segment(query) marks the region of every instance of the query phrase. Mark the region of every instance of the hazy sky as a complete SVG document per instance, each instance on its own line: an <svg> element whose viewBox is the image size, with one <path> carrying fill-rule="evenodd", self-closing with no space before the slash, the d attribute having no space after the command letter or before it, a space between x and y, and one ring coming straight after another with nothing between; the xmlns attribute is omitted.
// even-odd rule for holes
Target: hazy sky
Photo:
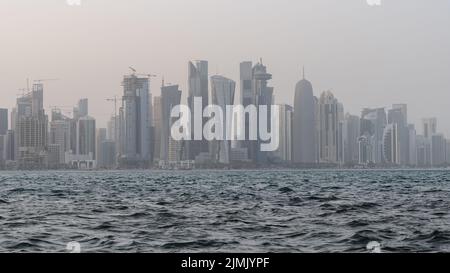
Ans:
<svg viewBox="0 0 450 273"><path fill-rule="evenodd" d="M122 93L120 84L123 74L129 73L128 67L133 65L139 72L158 74L152 85L152 95L159 95L162 74L167 82L180 84L183 92L187 92L187 64L189 60L204 59L210 61L210 75L217 73L239 81L239 62L246 60L258 61L261 56L273 78L271 83L275 88L276 102L292 104L295 84L301 77L301 67L305 65L307 77L313 84L316 97L324 90L331 89L349 113L359 114L362 107L389 106L393 103L408 103L411 121L419 124L421 117L437 117L439 130L450 136L450 0L382 0L381 7L371 7L363 0L86 0L78 7L66 5L66 0L0 0L0 107L13 108L19 89L26 87L26 78L36 79L57 78L61 80L45 83L45 106L73 106L81 96L89 98L91 115L97 118L100 126L104 126L106 120L113 112L113 105L104 100Z"/></svg>

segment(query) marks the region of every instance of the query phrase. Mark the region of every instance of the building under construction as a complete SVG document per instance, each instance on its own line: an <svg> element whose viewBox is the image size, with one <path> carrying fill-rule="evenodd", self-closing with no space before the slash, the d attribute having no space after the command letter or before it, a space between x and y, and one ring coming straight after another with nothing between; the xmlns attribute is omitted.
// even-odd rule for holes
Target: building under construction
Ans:
<svg viewBox="0 0 450 273"><path fill-rule="evenodd" d="M43 106L43 84L37 83L32 86L32 91L18 98L17 103L15 122L16 140L16 152L19 169L42 169L47 167L48 157L47 149L48 131L48 117L45 113Z"/></svg>

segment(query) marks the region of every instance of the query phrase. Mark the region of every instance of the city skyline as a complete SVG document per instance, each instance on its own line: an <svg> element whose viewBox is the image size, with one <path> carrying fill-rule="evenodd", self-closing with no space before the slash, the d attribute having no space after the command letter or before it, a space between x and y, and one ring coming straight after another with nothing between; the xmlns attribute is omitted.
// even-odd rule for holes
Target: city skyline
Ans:
<svg viewBox="0 0 450 273"><path fill-rule="evenodd" d="M335 96L345 103L347 112L359 115L361 108L389 107L393 103L403 102L409 105L410 122L420 126L422 117L437 117L440 121L440 131L450 136L450 123L445 121L450 115L445 102L449 100L449 48L450 36L445 26L450 23L446 12L450 7L449 1L437 1L431 5L423 1L389 1L378 7L369 7L365 1L351 1L339 2L326 0L306 1L248 1L243 2L194 0L189 2L176 0L126 3L126 1L83 1L80 7L67 6L64 1L48 0L33 2L26 0L5 0L0 3L0 24L4 38L1 52L0 75L1 107L11 108L21 88L26 87L26 78L57 78L61 80L46 84L45 109L58 104L71 105L81 97L90 97L92 115L96 117L99 125L104 127L114 109L105 107L105 99L115 95L121 96L120 79L131 66L144 73L158 74L151 87L157 97L163 75L167 82L179 84L185 98L188 87L188 77L185 70L187 60L208 59L210 74L222 74L238 83L239 77L239 63L244 60L256 61L261 55L274 76L271 81L279 104L292 104L292 92L304 64L308 79L314 83L316 91L332 90ZM32 3L32 11L24 7ZM258 6L258 12L254 12L254 5ZM229 19L229 14L233 14L233 20ZM277 20L281 15L285 20ZM212 47L210 41L216 41Z"/></svg>
<svg viewBox="0 0 450 273"><path fill-rule="evenodd" d="M292 101L287 103L281 103L276 99L278 96L275 86L273 93L275 99L274 104L279 105L287 105L294 107L298 95L301 90L306 89L306 92L311 92L313 96L320 98L323 92L331 92L338 97L337 93L332 89L319 91L312 88L311 83L305 76L305 67L302 67L301 77L297 78L297 83L291 92L292 96ZM52 110L57 109L66 115L72 115L75 117L83 117L87 115L89 97L83 98L78 98L78 103L72 105L55 104L49 105L44 101L51 99L47 96L43 100L41 108L45 110L50 114ZM408 118L411 114L415 114L410 109L407 103L400 102L396 101L386 105L380 105L371 107L361 106L359 112L351 112L345 108L345 114L350 114L359 116L364 115L365 109L384 108L386 112L395 110L403 105L407 107L406 117ZM21 94L16 94L17 97L14 98L14 103L12 106L4 105L0 105L0 109L8 111L7 116L10 117L12 109L16 107L16 100L21 97L25 96L28 93L32 93L32 87L39 83L50 81L58 80L60 79L38 80L26 79L27 88L20 88ZM145 79L146 91L149 92L149 98L145 99L152 103L153 103L153 97L161 95L160 90L166 85L173 85L182 86L178 83L174 84L170 83L165 83L163 78L160 86L156 87L155 86L151 87L151 83L155 81L150 78L156 77L155 75L142 73L138 73L137 75L146 76L150 76ZM443 134L447 137L450 137L450 134L443 130L445 122L433 115L426 115L410 122L406 119L405 124L413 124L420 130L425 129L423 128L424 122L432 120L439 120L439 132ZM111 113L105 119L104 121L97 126L105 129L117 110L114 105L114 104L103 104L103 108L108 108ZM233 101L230 105L237 104L248 105L241 96L245 86L236 87L236 94ZM207 97L211 95L212 80L209 77L220 76L224 77L226 75L218 74L208 74L208 68L206 68L207 78L207 93L206 98L211 104L211 100ZM186 105L190 106L189 100L189 91L181 89L181 99L180 104ZM124 77L127 81L127 77L131 77L137 72L133 67L128 67L128 70L132 69L132 74ZM115 96L116 103L125 99L119 99L120 93ZM110 97L116 94L110 94L110 96L104 99L106 101L115 101ZM11 118L7 118L8 124L8 128L12 128ZM46 91L51 88L51 83L47 83L45 86ZM239 65L244 65L248 63L252 64L252 62L244 61ZM147 115L151 116L152 109L150 108L146 114ZM192 61L188 61L189 65L189 71L191 71ZM94 114L90 115L96 118L98 124L99 117ZM308 106L308 103L303 103L301 110L303 111L303 107ZM205 62L208 67L208 61L197 61L200 62ZM204 104L203 108L207 105L203 99ZM4 119L5 114L1 113ZM262 62L263 58L260 58L260 62ZM100 117L100 121L105 118ZM1 126L5 126L3 121ZM345 104L345 100L341 102ZM234 81L231 77L230 80ZM392 107L394 109L388 109Z"/></svg>
<svg viewBox="0 0 450 273"><path fill-rule="evenodd" d="M437 117L424 117L419 126L409 123L409 109L406 103L392 103L391 107L363 108L360 115L354 115L346 110L344 102L330 90L314 93L314 86L305 75L305 69L293 93L293 105L276 103L276 94L271 86L272 74L261 58L257 64L246 61L240 63L241 84L240 91L244 95L235 100L236 82L221 75L208 76L208 60L189 62L187 71L191 80L187 100L182 102L183 92L178 85L162 83L160 96L153 97L149 81L154 75L140 73L130 66L131 73L123 76L123 97L106 100L114 103L114 114L106 127L98 126L95 116L90 115L89 98L79 98L70 115L65 115L56 105L47 112L44 107L45 80L34 81L30 89L18 98L8 119L8 111L1 110L0 125L2 132L0 146L0 163L8 169L85 168L89 169L106 168L156 168L169 169L220 168L224 166L240 167L245 166L261 167L275 165L290 167L357 167L443 167L449 165L448 140L441 130ZM242 107L241 114L234 113L232 121L227 119L214 126L214 132L240 128L241 133L235 132L237 138L223 141L221 132L218 139L210 139L206 136L204 125L217 118L217 113L207 118L208 114L196 111L215 105L223 111L226 107L236 105ZM174 132L180 132L179 121L183 122L185 115L192 118L187 138L174 137ZM184 104L191 113L179 115L173 110ZM273 142L275 137L276 146L268 150L262 147ZM5 123L11 119L11 129L5 132ZM271 134L268 140L263 135ZM192 147L193 140L199 141ZM203 102L209 98L209 103Z"/></svg>
<svg viewBox="0 0 450 273"><path fill-rule="evenodd" d="M111 104L103 104L101 109L108 109L106 110L93 110L98 113L99 111L103 113L96 117L101 127L106 127L111 118L114 114L114 106ZM51 103L44 103L42 108L49 110L56 108L60 109L63 113L72 114L74 109L69 109L71 103L59 103L52 98L47 96L46 99L54 101ZM362 104L365 106L360 106L359 111L355 112L346 111L346 113L360 115L365 108L384 108L387 110L392 106L399 104L403 104L408 105L408 109L410 109L408 104L403 101L395 101L385 105L373 105L369 106ZM43 81L44 82L47 80L34 80L30 78L26 78L24 81L24 85L29 87L17 88L17 93L13 100L13 101L31 91L30 86L34 83ZM426 115L422 117L418 117L414 111L409 111L409 117L416 116L416 120L411 118L411 123L415 125L419 128L423 123L423 119L437 118L442 121L446 119L440 119L435 115ZM149 79L148 89L152 91L153 95L159 96L160 92L161 84L155 80ZM292 101L287 102L276 100L276 104L281 105L286 104L292 106L294 106L296 85L294 85L292 94ZM450 136L450 127L448 132L447 129L447 122L440 122L440 131L446 136ZM186 101L189 96L187 90L182 89L182 104L189 105L188 101ZM4 105L3 102L7 100L3 96L0 106L1 109L8 109L9 113L12 110L13 106ZM235 96L234 103L236 104L240 103L241 89L237 88L236 92L238 97ZM331 91L335 94L340 94L332 88L327 90L317 91L314 95L319 97L322 92ZM121 92L109 94L109 97L105 97L104 101L111 100L110 96L121 97ZM299 75L305 74L305 69L308 70L303 66L299 65ZM50 90L54 90L53 84L47 84L46 87L47 92ZM208 89L211 89L211 84L208 77ZM220 74L209 74L207 77L214 75L222 76L224 75ZM162 75L161 79L163 84L166 78ZM274 88L274 94L278 95L276 86ZM148 74L155 78L157 78L157 75ZM179 83L175 84L181 87L183 85ZM9 127L11 127L11 122L8 120ZM106 112L110 112L110 114L105 114ZM60 79L56 79L54 80L61 81ZM140 75L148 75L143 73ZM51 79L48 81L52 81L55 79ZM240 64L247 62L245 61Z"/></svg>

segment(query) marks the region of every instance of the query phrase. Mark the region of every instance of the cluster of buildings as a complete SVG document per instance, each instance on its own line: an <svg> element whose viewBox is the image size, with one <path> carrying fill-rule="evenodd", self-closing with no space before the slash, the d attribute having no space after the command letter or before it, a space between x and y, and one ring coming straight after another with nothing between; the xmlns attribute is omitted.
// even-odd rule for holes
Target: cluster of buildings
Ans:
<svg viewBox="0 0 450 273"><path fill-rule="evenodd" d="M424 118L419 129L408 121L408 109L406 104L394 104L390 109L382 108L363 109L360 115L345 113L344 106L331 91L326 91L315 97L312 84L304 77L296 84L293 105L279 104L279 148L274 152L261 151L262 140L250 140L250 115L244 118L246 140L207 140L202 136L194 136L199 130L192 130L192 140L174 140L171 135L171 129L176 119L171 116L172 108L181 104L182 92L178 85L166 85L163 80L160 96L153 97L150 88L151 75L138 74L134 72L123 77L123 97L111 99L115 104L115 113L108 122L106 128L98 128L95 118L90 116L88 99L80 99L68 117L59 107L52 108L49 116L43 108L44 86L42 82L34 83L31 90L18 97L16 105L10 113L5 109L0 109L0 169L116 169L151 168L174 169L211 168L238 168L272 166L297 167L346 167L350 168L383 167L444 167L450 165L450 141L439 133L436 118ZM202 98L202 110L210 103L224 108L228 105L239 104L245 107L252 105L257 107L275 105L274 89L269 83L272 77L263 63L244 62L240 64L240 83L219 75L209 77L207 61L195 61L188 64L188 83L187 106L193 109L197 98ZM190 119L201 127L209 121L206 117L192 115ZM268 121L273 113L268 112ZM240 96L235 92L238 87Z"/></svg>

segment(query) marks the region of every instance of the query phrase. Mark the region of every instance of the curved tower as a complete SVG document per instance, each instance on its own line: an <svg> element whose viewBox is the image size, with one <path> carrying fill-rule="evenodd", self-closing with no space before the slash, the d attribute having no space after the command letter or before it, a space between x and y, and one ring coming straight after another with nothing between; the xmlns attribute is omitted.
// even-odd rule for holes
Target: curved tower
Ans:
<svg viewBox="0 0 450 273"><path fill-rule="evenodd" d="M304 72L303 75L303 79L297 83L295 92L294 109L293 132L294 137L293 140L293 159L294 163L312 164L317 162L316 139L316 102L313 93L313 88L311 83L305 79Z"/></svg>

